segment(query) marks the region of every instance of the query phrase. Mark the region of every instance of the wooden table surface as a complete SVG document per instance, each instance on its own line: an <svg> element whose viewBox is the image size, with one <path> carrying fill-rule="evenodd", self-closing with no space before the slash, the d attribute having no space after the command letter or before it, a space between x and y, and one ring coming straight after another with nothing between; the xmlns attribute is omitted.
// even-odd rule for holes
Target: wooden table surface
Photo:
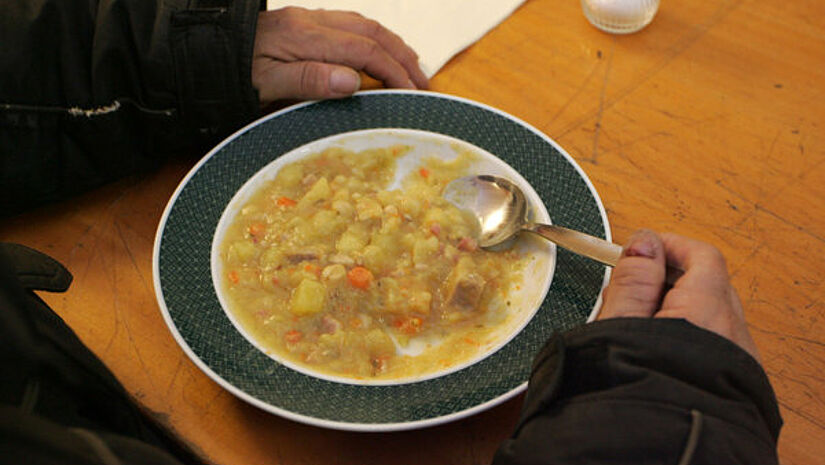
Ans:
<svg viewBox="0 0 825 465"><path fill-rule="evenodd" d="M577 1L529 0L509 18L453 60L432 79L431 89L476 100L515 115L553 138L575 158L593 182L605 203L615 240L622 243L637 227L674 231L714 243L723 250L746 309L747 319L777 394L785 422L778 449L784 465L821 465L825 450L825 145L825 3L820 0L753 0L663 1L654 22L642 32L624 37L604 34L588 24ZM51 254L69 268L76 278L68 293L43 296L149 410L214 464L488 464L499 442L508 436L519 414L521 397L464 420L423 430L383 434L339 432L298 424L264 412L235 398L201 373L176 344L163 321L153 292L152 243L166 201L195 160L171 162L155 173L121 181L84 196L2 222L0 239L23 243Z"/></svg>

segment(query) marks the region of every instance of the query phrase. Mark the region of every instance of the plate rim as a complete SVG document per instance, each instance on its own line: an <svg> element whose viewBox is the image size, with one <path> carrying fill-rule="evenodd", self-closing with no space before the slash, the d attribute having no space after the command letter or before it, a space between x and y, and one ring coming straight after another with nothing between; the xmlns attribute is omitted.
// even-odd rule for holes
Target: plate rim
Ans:
<svg viewBox="0 0 825 465"><path fill-rule="evenodd" d="M297 413L261 400L244 391L225 379L206 364L194 351L183 337L172 318L165 300L160 280L160 254L163 232L172 209L181 193L198 171L218 152L249 130L283 114L316 104L325 100L312 100L292 105L256 119L229 135L199 159L180 181L167 202L157 227L153 244L152 260L153 284L156 300L166 325L178 345L193 363L214 382L240 399L263 410L297 422L331 429L360 432L388 432L418 429L440 425L471 416L501 404L524 392L529 384L527 380L499 396L465 409L434 417L409 421L385 423L359 423L333 420ZM605 207L591 180L578 163L556 142L544 133L520 118L484 103L458 96L432 91L393 89L357 91L352 97L387 94L425 96L455 101L491 112L514 122L538 136L561 154L577 173L594 199L603 225L606 240L611 241L611 230ZM585 322L591 322L598 316L602 303L601 290ZM610 278L612 269L606 266L600 289L603 290Z"/></svg>

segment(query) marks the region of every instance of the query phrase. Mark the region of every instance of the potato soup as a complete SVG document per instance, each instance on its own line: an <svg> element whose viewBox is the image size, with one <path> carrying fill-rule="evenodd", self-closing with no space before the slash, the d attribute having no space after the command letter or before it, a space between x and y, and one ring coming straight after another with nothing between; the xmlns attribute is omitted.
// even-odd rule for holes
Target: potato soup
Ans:
<svg viewBox="0 0 825 465"><path fill-rule="evenodd" d="M480 249L474 240L476 221L440 197L446 183L465 174L478 155L461 150L454 159L426 158L393 186L399 159L409 149L402 145L356 152L333 147L282 166L275 177L253 193L232 219L219 245L223 291L231 314L257 344L273 356L311 372L357 380L413 379L453 367L474 357L502 337L500 328L513 318L509 292L520 287L529 256L514 249L493 252Z"/></svg>

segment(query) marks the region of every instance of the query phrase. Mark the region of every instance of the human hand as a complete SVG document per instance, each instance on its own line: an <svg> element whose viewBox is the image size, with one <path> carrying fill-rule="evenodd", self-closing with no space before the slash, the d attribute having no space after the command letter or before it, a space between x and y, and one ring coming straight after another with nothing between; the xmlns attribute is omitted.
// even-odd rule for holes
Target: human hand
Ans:
<svg viewBox="0 0 825 465"><path fill-rule="evenodd" d="M610 282L604 293L604 299L599 319L629 317L683 318L698 326L731 340L760 361L759 353L747 327L742 306L736 291L731 285L724 258L718 249L706 243L670 233L657 234L648 230L640 230L631 237L613 271ZM666 265L685 272L674 281L672 288L666 288Z"/></svg>
<svg viewBox="0 0 825 465"><path fill-rule="evenodd" d="M378 23L353 12L318 10L309 10L297 7L286 7L281 9L261 12L258 18L252 65L252 83L259 93L261 103L266 104L283 99L305 99L338 98L347 96L360 89L360 77L357 71L363 71L388 87L422 89L428 87L427 78L419 68L417 55L402 39Z"/></svg>

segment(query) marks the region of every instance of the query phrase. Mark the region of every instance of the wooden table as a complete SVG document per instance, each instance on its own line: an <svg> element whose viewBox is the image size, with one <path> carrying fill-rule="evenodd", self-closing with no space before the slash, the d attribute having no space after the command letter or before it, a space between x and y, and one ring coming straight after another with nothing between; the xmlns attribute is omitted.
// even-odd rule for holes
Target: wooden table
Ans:
<svg viewBox="0 0 825 465"><path fill-rule="evenodd" d="M605 34L588 25L577 1L529 0L508 19L452 61L431 81L432 90L466 97L497 107L530 123L560 143L582 166L603 198L617 242L625 241L636 227L675 231L714 243L723 250L746 309L747 318L776 391L785 421L779 448L783 465L815 465L825 454L825 210L825 4L819 0L711 0L696 2L664 0L654 22L642 32L625 37ZM171 162L151 175L121 181L96 192L2 222L0 239L20 242L52 254L72 271L76 279L68 293L43 296L143 404L215 464L487 464L500 441L507 437L518 417L521 397L470 418L425 430L385 434L348 433L305 426L266 413L235 398L201 373L179 348L161 318L152 285L152 248L156 227L168 198L193 162Z"/></svg>

